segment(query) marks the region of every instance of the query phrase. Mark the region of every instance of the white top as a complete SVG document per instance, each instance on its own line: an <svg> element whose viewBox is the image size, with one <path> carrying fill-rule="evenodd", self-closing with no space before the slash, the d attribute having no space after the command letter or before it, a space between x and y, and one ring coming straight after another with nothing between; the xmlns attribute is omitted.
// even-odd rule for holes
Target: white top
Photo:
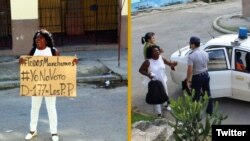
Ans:
<svg viewBox="0 0 250 141"><path fill-rule="evenodd" d="M165 69L166 67L163 60L161 56L158 56L160 57L156 60L152 59L149 59L149 63L150 63L148 70L149 73L153 73L155 75L154 78L155 79L161 81L165 89L167 94L168 94L167 85L167 76L165 72Z"/></svg>
<svg viewBox="0 0 250 141"><path fill-rule="evenodd" d="M51 48L47 47L45 49L41 50L40 50L36 48L36 49L33 56L53 56L52 53Z"/></svg>

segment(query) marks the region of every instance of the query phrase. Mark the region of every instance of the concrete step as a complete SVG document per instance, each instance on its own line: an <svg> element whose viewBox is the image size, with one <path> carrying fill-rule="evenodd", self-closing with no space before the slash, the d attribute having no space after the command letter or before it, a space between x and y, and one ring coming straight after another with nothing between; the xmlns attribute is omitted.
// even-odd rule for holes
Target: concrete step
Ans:
<svg viewBox="0 0 250 141"><path fill-rule="evenodd" d="M172 136L173 130L168 124L166 119L158 119L156 120L151 122L147 121L140 121L134 124L133 123L132 136L132 141L170 141L174 139L170 138L171 134Z"/></svg>
<svg viewBox="0 0 250 141"><path fill-rule="evenodd" d="M103 82L108 80L109 81L122 81L122 78L119 76L111 74L107 75L103 75L95 76L87 76L77 77L77 83L88 83ZM13 88L21 86L20 85L20 81L18 80L9 80L7 81L0 81L0 90L5 89ZM125 79L124 81L126 81Z"/></svg>

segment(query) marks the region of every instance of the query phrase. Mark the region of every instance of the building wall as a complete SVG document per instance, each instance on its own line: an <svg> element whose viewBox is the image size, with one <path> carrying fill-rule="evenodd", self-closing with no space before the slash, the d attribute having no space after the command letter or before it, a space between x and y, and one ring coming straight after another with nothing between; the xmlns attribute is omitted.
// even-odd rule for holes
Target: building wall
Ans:
<svg viewBox="0 0 250 141"><path fill-rule="evenodd" d="M25 0L25 4L23 1L17 0L11 0L11 16L13 20L17 20L30 19L38 19L38 0Z"/></svg>
<svg viewBox="0 0 250 141"><path fill-rule="evenodd" d="M121 26L121 48L127 48L128 46L128 42L127 44L128 38L128 29L127 25L128 21L128 16L126 15L122 15L121 20L122 21Z"/></svg>
<svg viewBox="0 0 250 141"><path fill-rule="evenodd" d="M250 1L248 0L242 0L242 13L243 17L250 19Z"/></svg>
<svg viewBox="0 0 250 141"><path fill-rule="evenodd" d="M39 23L38 22L38 0L26 0L25 3L23 1L17 0L11 0L11 13L12 23L11 21L12 27L12 39L13 47L11 53L16 55L23 54L27 54L30 50L32 43L33 34L37 31Z"/></svg>
<svg viewBox="0 0 250 141"><path fill-rule="evenodd" d="M24 20L12 20L12 32L13 50L12 48L13 54L17 55L22 54L28 54L32 46L34 32L35 33L39 27L38 26L39 24L37 19L28 19Z"/></svg>
<svg viewBox="0 0 250 141"><path fill-rule="evenodd" d="M131 11L132 13L136 12L140 10L151 8L157 8L166 6L174 4L183 3L185 3L193 1L194 0L131 0Z"/></svg>
<svg viewBox="0 0 250 141"><path fill-rule="evenodd" d="M128 15L128 5L130 5L128 2L128 0L122 0L120 1L125 2L122 10L122 15Z"/></svg>
<svg viewBox="0 0 250 141"><path fill-rule="evenodd" d="M128 46L127 42L128 40L128 26L127 28L128 20L128 15L127 17L128 13L128 4L129 6L128 0L122 0L120 1L125 2L123 7L122 9L122 13L121 22L122 20L121 27L121 48L127 48Z"/></svg>

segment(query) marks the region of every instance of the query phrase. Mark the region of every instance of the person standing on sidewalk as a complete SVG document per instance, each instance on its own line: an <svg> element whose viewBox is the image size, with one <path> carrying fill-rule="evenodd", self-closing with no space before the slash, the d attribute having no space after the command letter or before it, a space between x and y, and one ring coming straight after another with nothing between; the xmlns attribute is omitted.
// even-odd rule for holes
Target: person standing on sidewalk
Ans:
<svg viewBox="0 0 250 141"><path fill-rule="evenodd" d="M167 76L165 72L165 65L169 65L172 69L173 68L177 65L177 62L173 62L169 61L161 56L160 53L160 47L156 45L153 45L147 48L147 57L148 59L144 61L139 70L139 72L143 75L147 76L150 79L160 80L165 89L167 95L168 95L167 82ZM155 110L157 111L157 115L161 117L162 115L161 104L157 104L153 106L155 106ZM171 110L170 106L168 105L166 106L168 110ZM169 100L168 103L169 105Z"/></svg>
<svg viewBox="0 0 250 141"><path fill-rule="evenodd" d="M31 139L37 135L37 126L39 115L40 108L44 97L46 105L46 106L49 119L50 129L50 130L52 137L52 141L59 141L59 137L57 133L57 120L56 101L56 96L42 97L44 96L32 96L31 99L31 104L30 123L30 131L25 137L26 141ZM59 52L58 51L54 46L53 37L52 39L52 34L46 30L42 29L38 31L34 34L33 41L33 47L31 50L29 55L34 56L59 56Z"/></svg>
<svg viewBox="0 0 250 141"><path fill-rule="evenodd" d="M147 59L147 48L153 45L156 45L155 33L153 32L147 32L141 39L141 43L144 44L143 52L144 58L145 59ZM160 47L160 53L164 52L163 51Z"/></svg>
<svg viewBox="0 0 250 141"><path fill-rule="evenodd" d="M187 77L187 81L186 81L188 89L193 89L195 90L195 94L193 98L194 101L199 101L202 94L204 95L205 93L206 92L209 97L208 107L207 108L206 112L211 115L213 111L213 107L210 90L210 84L209 86L210 78L208 71L207 65L209 61L209 59L208 54L203 50L199 48L200 46L200 40L198 37L192 36L189 43L190 44L190 48L192 51L188 56L188 62Z"/></svg>

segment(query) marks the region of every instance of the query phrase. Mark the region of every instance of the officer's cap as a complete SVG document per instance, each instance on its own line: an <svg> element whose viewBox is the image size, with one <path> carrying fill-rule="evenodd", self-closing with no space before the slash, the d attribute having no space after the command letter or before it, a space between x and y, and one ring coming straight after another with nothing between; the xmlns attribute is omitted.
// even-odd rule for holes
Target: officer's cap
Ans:
<svg viewBox="0 0 250 141"><path fill-rule="evenodd" d="M199 45L200 41L200 38L193 36L190 38L190 44L197 44L198 43Z"/></svg>

